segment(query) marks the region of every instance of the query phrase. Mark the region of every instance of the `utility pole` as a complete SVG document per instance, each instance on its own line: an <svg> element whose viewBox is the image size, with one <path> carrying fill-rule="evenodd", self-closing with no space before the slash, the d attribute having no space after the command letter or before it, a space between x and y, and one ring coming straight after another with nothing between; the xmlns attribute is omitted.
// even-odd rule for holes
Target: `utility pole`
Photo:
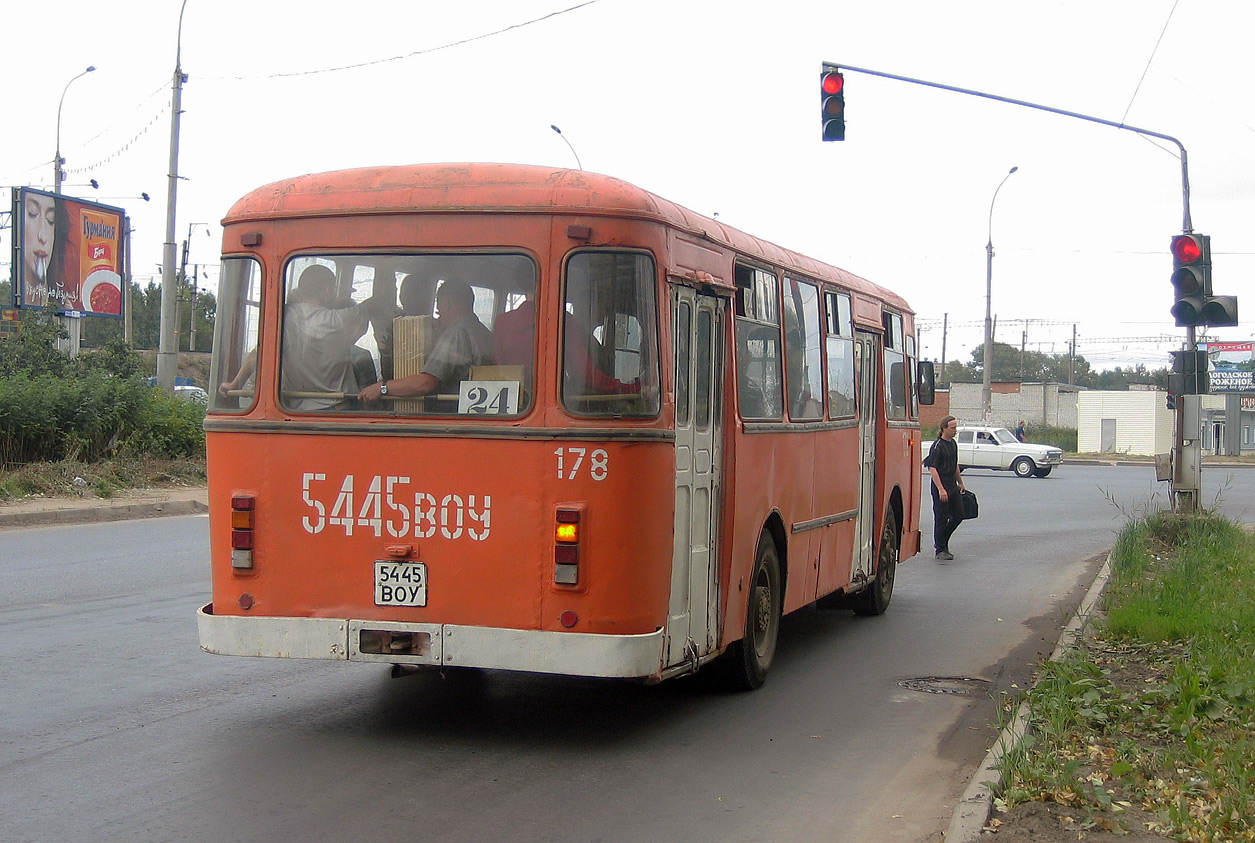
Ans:
<svg viewBox="0 0 1255 843"><path fill-rule="evenodd" d="M942 343L941 358L942 376L941 381L944 386L946 382L946 367L947 363L946 346L948 331L948 313L943 313L943 330Z"/></svg>
<svg viewBox="0 0 1255 843"><path fill-rule="evenodd" d="M197 290L199 274L199 264L193 265L193 273L191 278L190 295L189 332L189 344L188 348L189 352L196 352L196 325L197 311L196 307L197 297Z"/></svg>
<svg viewBox="0 0 1255 843"><path fill-rule="evenodd" d="M167 199L166 238L163 248L159 345L157 359L157 376L159 388L172 393L178 365L177 327L177 287L175 263L176 253L175 236L178 172L178 159L182 85L187 79L181 69L181 27L187 0L183 0L180 12L176 48L176 64L173 76L171 129Z"/></svg>
<svg viewBox="0 0 1255 843"><path fill-rule="evenodd" d="M1077 339L1076 338L1076 324L1074 323L1072 327L1072 339L1069 348L1069 377L1068 381L1069 385L1075 385L1075 356Z"/></svg>

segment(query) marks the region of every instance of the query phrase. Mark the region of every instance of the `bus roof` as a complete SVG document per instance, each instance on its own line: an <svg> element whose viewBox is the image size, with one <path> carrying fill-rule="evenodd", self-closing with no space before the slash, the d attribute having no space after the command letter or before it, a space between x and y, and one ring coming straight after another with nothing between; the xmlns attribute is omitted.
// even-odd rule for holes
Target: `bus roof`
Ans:
<svg viewBox="0 0 1255 843"><path fill-rule="evenodd" d="M408 213L560 213L634 218L657 222L718 243L748 257L755 257L812 278L834 280L908 313L913 313L902 297L859 276L737 230L617 178L586 171L518 164L472 163L439 163L351 169L299 176L260 187L238 200L222 221L223 225L258 220L327 216Z"/></svg>

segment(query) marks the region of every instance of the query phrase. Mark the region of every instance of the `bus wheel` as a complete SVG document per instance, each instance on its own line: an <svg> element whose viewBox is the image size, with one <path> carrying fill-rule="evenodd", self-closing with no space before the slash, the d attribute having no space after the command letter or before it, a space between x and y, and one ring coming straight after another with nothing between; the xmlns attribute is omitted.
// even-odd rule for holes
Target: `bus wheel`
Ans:
<svg viewBox="0 0 1255 843"><path fill-rule="evenodd" d="M886 611L891 600L899 551L898 544L899 538L896 521L893 511L889 510L886 514L878 555L877 570L872 584L854 596L852 606L856 614L869 616L882 614Z"/></svg>
<svg viewBox="0 0 1255 843"><path fill-rule="evenodd" d="M730 648L733 685L744 690L754 690L763 684L774 655L780 626L782 606L781 581L778 554L774 541L765 531L760 538L747 601L747 611L743 638Z"/></svg>

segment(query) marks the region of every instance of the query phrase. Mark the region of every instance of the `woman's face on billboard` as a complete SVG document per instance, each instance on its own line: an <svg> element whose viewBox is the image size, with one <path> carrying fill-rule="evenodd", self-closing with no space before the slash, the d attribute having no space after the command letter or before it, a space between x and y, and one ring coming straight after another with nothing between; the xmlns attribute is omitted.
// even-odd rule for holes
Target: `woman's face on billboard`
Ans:
<svg viewBox="0 0 1255 843"><path fill-rule="evenodd" d="M56 211L53 197L37 194L26 194L24 229L24 255L27 284L44 284L47 278L48 270L53 253Z"/></svg>

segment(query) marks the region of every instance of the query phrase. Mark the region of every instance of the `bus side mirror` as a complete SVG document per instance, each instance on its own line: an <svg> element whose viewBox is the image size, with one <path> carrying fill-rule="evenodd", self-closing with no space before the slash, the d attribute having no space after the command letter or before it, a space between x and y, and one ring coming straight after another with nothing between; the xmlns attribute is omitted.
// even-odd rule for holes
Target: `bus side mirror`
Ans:
<svg viewBox="0 0 1255 843"><path fill-rule="evenodd" d="M918 387L919 403L923 405L931 405L935 403L935 394L936 388L934 363L930 361L919 361L918 366Z"/></svg>

